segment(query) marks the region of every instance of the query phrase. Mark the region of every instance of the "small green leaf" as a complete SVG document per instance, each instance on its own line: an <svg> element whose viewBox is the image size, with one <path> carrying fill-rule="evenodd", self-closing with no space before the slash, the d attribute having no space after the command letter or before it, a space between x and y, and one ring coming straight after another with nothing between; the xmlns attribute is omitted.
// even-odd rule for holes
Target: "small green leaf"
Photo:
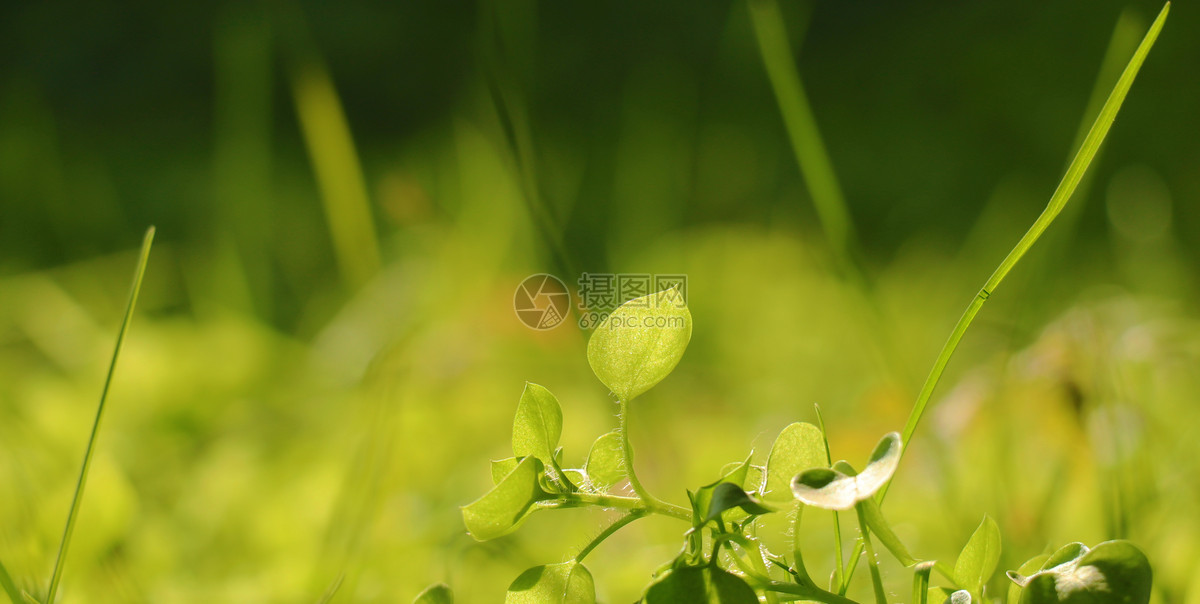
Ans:
<svg viewBox="0 0 1200 604"><path fill-rule="evenodd" d="M1027 575L1030 575L1042 569L1044 564L1051 557L1047 554L1040 554L1028 560L1019 567L1017 571L1009 571L1006 573L1008 577L1012 582L1008 587L1006 600L1006 604L1018 604L1022 588L1028 581Z"/></svg>
<svg viewBox="0 0 1200 604"><path fill-rule="evenodd" d="M674 569L660 576L648 589L644 598L644 604L670 604L693 603L724 604L758 604L759 601L754 591L742 578L714 566L688 567Z"/></svg>
<svg viewBox="0 0 1200 604"><path fill-rule="evenodd" d="M589 363L594 373L620 400L630 401L663 380L678 364L690 340L692 329L692 317L677 289L671 289L631 300L621 305L600 323L588 342L587 354Z"/></svg>
<svg viewBox="0 0 1200 604"><path fill-rule="evenodd" d="M709 511L714 494L719 485L726 484L740 485L744 483L747 476L749 465L749 456L746 460L725 466L723 469L721 478L714 482L700 487L691 497L694 516L694 525L699 527L709 520Z"/></svg>
<svg viewBox="0 0 1200 604"><path fill-rule="evenodd" d="M513 452L517 457L534 456L547 465L555 464L554 453L561 435L562 425L562 413L558 401L547 389L537 384L527 383L519 402L513 426L512 440Z"/></svg>
<svg viewBox="0 0 1200 604"><path fill-rule="evenodd" d="M1076 542L1065 545L1047 558L1039 570L1047 570L1060 565L1076 560L1088 552L1089 548L1082 543Z"/></svg>
<svg viewBox="0 0 1200 604"><path fill-rule="evenodd" d="M532 510L535 503L550 496L539 486L538 477L543 471L543 464L536 457L526 457L498 484L489 492L474 502L462 508L463 520L469 533L477 540L484 541L496 538L509 533L516 529Z"/></svg>
<svg viewBox="0 0 1200 604"><path fill-rule="evenodd" d="M585 464L585 470L592 487L600 491L605 491L618 483L626 477L624 467L621 436L616 430L600 436L593 444Z"/></svg>
<svg viewBox="0 0 1200 604"><path fill-rule="evenodd" d="M494 485L499 483L510 473L516 468L520 460L514 457L504 459L491 461L491 474Z"/></svg>
<svg viewBox="0 0 1200 604"><path fill-rule="evenodd" d="M1152 572L1149 562L1139 549L1127 541L1108 541L1090 550L1074 548L1082 553L1077 557L1048 568L1044 566L1062 559L1062 549L1044 563L1043 570L1028 578L1021 592L1019 604L1146 604L1150 598L1152 582Z"/></svg>
<svg viewBox="0 0 1200 604"><path fill-rule="evenodd" d="M918 562L909 552L905 546L895 534L885 519L879 506L873 498L867 498L860 503L866 523L873 536L888 549L897 560L905 566L912 566Z"/></svg>
<svg viewBox="0 0 1200 604"><path fill-rule="evenodd" d="M785 427L776 439L768 456L765 483L762 490L763 498L769 500L793 500L789 485L793 477L807 469L823 467L828 463L822 434L819 428L811 424L798 422Z"/></svg>
<svg viewBox="0 0 1200 604"><path fill-rule="evenodd" d="M832 510L847 510L853 508L856 503L872 496L890 480L899 463L901 451L900 434L893 432L884 436L876 446L866 467L856 475L848 475L843 472L827 468L815 468L801 473L794 477L791 485L794 496L807 505Z"/></svg>
<svg viewBox="0 0 1200 604"><path fill-rule="evenodd" d="M413 604L453 604L454 600L452 591L446 584L434 584L427 588L414 599Z"/></svg>
<svg viewBox="0 0 1200 604"><path fill-rule="evenodd" d="M1001 548L1001 538L999 529L994 520L986 515L960 553L954 568L954 576L959 585L977 595L981 594L983 584L987 582L994 572L999 560Z"/></svg>
<svg viewBox="0 0 1200 604"><path fill-rule="evenodd" d="M593 577L583 565L575 561L565 563L539 566L526 570L509 586L504 604L594 604L596 600Z"/></svg>
<svg viewBox="0 0 1200 604"><path fill-rule="evenodd" d="M710 500L702 522L707 522L715 519L727 510L738 508L751 516L771 513L775 510L747 494L740 486L730 482L723 482L712 488Z"/></svg>

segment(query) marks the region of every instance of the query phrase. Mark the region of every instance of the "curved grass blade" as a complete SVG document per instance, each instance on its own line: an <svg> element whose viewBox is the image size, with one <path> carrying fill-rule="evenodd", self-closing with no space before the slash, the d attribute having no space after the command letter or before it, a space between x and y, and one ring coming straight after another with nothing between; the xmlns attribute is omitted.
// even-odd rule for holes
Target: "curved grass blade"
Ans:
<svg viewBox="0 0 1200 604"><path fill-rule="evenodd" d="M1120 77L1043 212L996 269L965 310L939 354L919 394L902 433L902 453L907 448L933 393L949 361L966 331L983 305L1010 271L1040 237L1062 210L1075 191L1107 135L1124 100L1136 76L1165 23L1170 7L1168 1L1151 26ZM843 594L855 566L863 551L861 544L854 549L846 579L842 585ZM880 504L885 497L890 482L880 490L876 498Z"/></svg>
<svg viewBox="0 0 1200 604"><path fill-rule="evenodd" d="M21 604L23 600L9 573L2 563L0 563L0 586L9 597L13 604Z"/></svg>
<svg viewBox="0 0 1200 604"><path fill-rule="evenodd" d="M103 387L85 453L82 466L67 519L47 594L46 602L54 602L58 586L60 582L70 541L81 504L87 477L96 445L99 428L121 347L131 321L145 272L154 235L155 229L152 225L145 233L127 304L122 322L117 335L113 353Z"/></svg>

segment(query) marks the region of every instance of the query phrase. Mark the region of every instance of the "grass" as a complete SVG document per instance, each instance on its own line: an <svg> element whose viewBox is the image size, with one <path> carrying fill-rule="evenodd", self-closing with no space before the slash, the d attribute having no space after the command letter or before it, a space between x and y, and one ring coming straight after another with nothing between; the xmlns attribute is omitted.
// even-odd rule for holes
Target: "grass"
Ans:
<svg viewBox="0 0 1200 604"><path fill-rule="evenodd" d="M905 424L901 438L906 450L927 408L934 391L963 336L985 303L1009 273L1042 235L1067 204L1099 150L1113 123L1135 78L1164 24L1170 9L1169 1L1164 6L1134 53L1087 134L1044 210L995 270L972 300L958 321L936 359ZM847 581L864 549L860 543L852 554ZM888 490L886 485L876 497L881 504Z"/></svg>
<svg viewBox="0 0 1200 604"><path fill-rule="evenodd" d="M54 603L64 570L68 552L78 516L82 503L88 475L97 443L100 426L121 349L132 319L144 276L155 231L154 227L150 227L144 237L127 304L116 340L89 437L79 475L58 550L45 601L47 603ZM12 581L4 571L5 586L11 597L15 590L9 590ZM14 598L14 604L21 602Z"/></svg>
<svg viewBox="0 0 1200 604"><path fill-rule="evenodd" d="M489 425L489 409L491 392L503 390L505 384L504 367L512 366L526 368L539 362L545 365L563 367L569 377L571 355L563 351L571 345L569 339L549 344L539 341L538 346L546 346L530 351L528 342L520 334L496 333L489 329L480 329L478 324L462 318L475 310L475 306L465 308L458 306L452 309L448 308L427 312L426 316L413 318L402 334L394 337L390 343L403 351L395 356L404 355L403 363L412 363L412 375L404 386L394 388L400 393L394 396L390 390L387 395L376 395L379 403L394 406L404 414L403 432L420 440L406 440L404 445L397 447L396 458L418 457L419 449L427 441L436 441L441 433L439 428L450 413L462 418L461 433L455 433L453 438L461 443L462 448L474 454L483 455L480 449L487 447L488 440L481 435L493 432L495 425ZM474 576L456 576L456 583L461 584L470 581L481 586L475 593L496 593L487 591L496 584L496 580L477 564L480 557L487 556L501 564L511 564L542 555L536 543L531 540L527 542L512 542L511 547L500 550L471 549L448 536L458 530L458 526L447 526L434 510L438 507L452 507L463 493L469 493L470 489L462 484L470 481L470 476L464 478L462 472L457 472L456 458L446 457L446 467L435 472L422 474L420 468L408 468L407 461L397 462L399 469L393 475L385 472L371 478L381 491L380 499L390 503L377 513L373 510L368 518L364 518L363 554L353 561L354 568L347 571L350 575L339 591L337 586L342 583L340 577L322 599L331 600L350 601L383 586L392 596L402 597L405 591L416 585L438 577L438 573L445 573L452 576L465 571L454 570L459 567L470 569ZM295 440L304 440L303 444L288 441L270 440L263 437L261 432L270 432L269 428L239 429L229 430L227 424L201 425L196 430L197 449L203 451L209 440L216 440L216 447L233 446L254 449L259 446L273 449L272 453L253 458L254 463L249 465L261 465L271 480L262 480L254 490L263 492L255 494L255 498L273 502L286 501L302 508L303 499L291 499L295 494L310 493L306 477L318 473L320 464L310 464L307 457L300 452L311 446L313 442L325 443L328 428L338 423L339 414L343 409L340 405L323 401L306 401L289 408L287 413L269 414L270 420L290 427L302 425L297 417L315 417L320 429L303 432L303 436ZM799 111L793 108L795 103L785 103L780 99L780 109L785 118L791 141L806 182L811 181L817 185L810 190L815 204L818 208L818 216L826 226L832 250L845 249L845 258L852 258L857 238L848 207L836 180L836 176L827 152L823 149L812 108L807 105L802 83L791 59L791 51L787 48L786 35L782 28L766 34L777 36L773 44L761 49L765 55L769 52L786 58L795 79L794 91L800 93L789 96L793 101L798 98L803 105ZM252 526L256 517L251 505L237 507L239 518L230 520L236 534L241 526L240 533L222 543L199 545L187 554L194 557L183 559L183 554L172 552L177 558L180 569L194 565L202 568L194 572L199 580L209 584L202 587L192 587L199 599L215 600L230 599L232 591L218 591L222 589L235 589L239 582L245 582L238 569L253 569L246 572L274 579L281 566L276 562L289 561L296 567L307 568L311 561L306 559L301 562L293 562L298 558L302 558L305 554L285 545L278 545L274 551L278 556L262 556L262 550L250 545L258 535L254 529L245 531L243 521ZM721 411L714 401L718 400L731 403L744 404L756 410L760 419L777 414L782 405L777 397L764 397L758 401L765 389L758 389L757 383L753 391L729 390L737 396L723 391L726 378L720 368L731 359L743 358L754 358L755 350L771 346L771 340L761 341L749 343L736 354L721 351L716 348L704 348L706 342L697 342L701 354L708 354L702 358L699 372L693 367L683 367L687 383L679 388L691 394L697 405L705 413L711 413L713 419L707 420L712 424L721 423ZM494 87L491 91L497 112L509 112L515 115L519 128L508 128L505 133L509 146L508 153L517 160L513 169L521 173L518 178L527 197L539 194L532 159L535 155L532 150L532 134L529 128L529 116L524 113L529 109L521 102L520 95L501 94L500 89ZM109 387L107 379L85 459L85 467L80 476L75 493L67 527L64 534L54 571L55 583L59 582L66 559L66 552L69 545L72 524L77 520L76 516L82 501L84 485L90 462L95 447L96 433L99 427L100 416ZM146 593L151 594L148 599L153 600L163 593L163 583L180 582L179 590L186 590L184 576L192 572L190 568L186 573L165 565L147 564L145 559L131 564L131 575L147 581ZM444 354L437 344L453 337L459 330L479 338L453 344L459 350L478 350L498 361L501 366L499 370L486 370L471 372L471 361ZM169 523L175 521L174 511L162 512L168 508L160 501L156 501L153 491L148 489L144 497L148 520L152 518L153 524L148 522L130 533L133 539L139 538L156 527L173 526L178 529L186 528L186 519L180 519L177 524ZM171 367L161 369L172 381L184 384L185 388L192 388L200 392L189 405L198 407L203 406L225 394L219 391L215 393L207 391L209 379L203 378L196 382L194 377L190 377L186 370ZM211 324L202 322L196 334L182 333L167 322L156 321L153 326L154 332L164 338L175 338L180 349L203 346L204 332L213 330ZM738 273L750 273L753 269L743 260L749 256L769 263L779 257L773 254L778 251L762 244L758 237L752 235L735 241L747 250L741 257L744 265L738 269ZM864 382L870 383L870 376L823 375L818 371L797 368L795 375L781 382L792 384L802 384L817 380L845 383L860 379ZM264 380L257 383L249 382L238 387L246 389L234 395L240 399L255 400L255 396L264 389L279 389L283 386L282 382L266 380L278 379L260 375L254 379ZM724 248L700 237L689 235L682 236L679 245L690 246L698 252L710 248L714 252L726 253ZM16 602L22 601L23 596L6 568L0 564L0 587ZM199 469L192 467L179 468L163 463L164 471L194 471L186 480L196 482L196 496L210 495L214 485L204 486L198 478ZM794 267L786 265L775 267L775 271L765 271L755 277L760 283L781 276L783 284L789 283L788 279L796 276L792 272ZM729 273L719 266L705 266L696 263L697 283L706 278L716 280L722 275L728 277ZM332 105L325 103L325 119L341 120L341 127L352 151L353 143L349 136L349 126L345 114L329 118L331 106L333 113L343 113L340 104ZM670 459L670 457L661 457L662 449L670 445L670 435L665 435L661 443L646 443L645 458L650 459ZM852 355L856 352L850 343L832 341L825 345L830 354ZM82 539L72 554L72 584L68 586L68 591L75 592L75 574L85 565L76 563L83 561L78 556ZM405 556L426 559L425 563L413 564L411 568L398 568L388 560L399 559ZM1075 202L1073 201L1064 213L1060 203L1058 218L1052 216L1047 221L1057 220L1058 225L1049 234L1060 232ZM381 355L379 372L386 375L388 371L394 370L400 361L386 355ZM888 276L919 280L925 273L896 268ZM562 241L554 242L553 235L562 226L550 219L547 230L553 236L541 243L545 247L562 246ZM618 583L630 574L619 565L603 567L608 577L617 577ZM841 389L832 388L819 395L823 401L827 399L827 392L837 392L842 398L850 399L861 394L851 389ZM1116 31L1104 64L1111 65L1114 56L1120 61L1125 54L1115 51L1118 35ZM792 391L787 394L788 404L793 404L796 398L816 397L812 390ZM805 291L821 296L821 281L802 281ZM751 422L743 427L735 421L725 421L734 430L745 430L752 433L762 427ZM547 209L548 205L540 201L528 208L529 218L535 222L539 220L538 208ZM78 592L73 597L102 597L94 587L104 583L92 581L85 585L93 589L92 593ZM1075 194L1067 193L1065 196L1078 198L1087 184L1086 175L1074 185ZM498 285L489 281L494 276L487 276L478 280L488 282L497 289L504 289L508 284L501 276L496 279ZM253 346L256 342L253 338L262 336L252 329L241 335L243 342L249 342ZM792 124L799 114L801 126L806 111L810 129L794 128ZM777 345L769 350L778 352L781 357L791 354L790 358L796 358L795 352ZM205 350L203 354L219 358L225 348L214 346ZM848 324L864 320L851 313L843 313L839 316ZM352 269L342 268L346 283L351 283L361 279L352 276ZM856 438L852 431L843 430L834 436L841 440ZM726 323L719 328L714 321L712 330L736 330L736 324ZM219 416L218 411L193 411L196 417ZM132 556L139 556L138 547L146 545L146 541L135 542L131 542ZM350 202L350 206L359 203L371 212L369 197L363 196L359 202ZM89 507L95 502L97 491L95 487L98 483L93 476L93 491L89 498ZM160 414L160 422L173 421L175 416L159 411L154 412ZM721 443L712 443L714 449L708 455L721 456ZM953 346L948 340L949 354L953 354L959 342L952 336ZM132 299L121 333L123 339L132 307ZM111 561L102 559L94 562L97 567L107 568ZM435 270L445 265L436 264L437 259L429 259L427 265ZM1097 90L1108 73L1107 68L1101 71L1101 77L1097 78ZM293 522L287 529L295 533L297 526L305 527L310 525ZM419 518L421 526L415 529L407 523L415 518ZM480 256L494 255L497 250L489 249L478 252ZM336 96L331 77L326 83L329 87L328 93ZM360 575L366 577L360 591L355 579ZM328 213L330 197L322 193L322 199ZM23 568L11 567L14 575L21 578ZM354 252L334 251L339 257L352 256ZM777 94L779 89L785 89L790 85L786 83L774 84ZM286 543L278 534L272 533L271 537L278 543ZM327 222L331 235L334 231L333 220L327 216ZM362 167L356 165L360 185L363 181ZM755 27L761 29L762 14L756 16ZM1028 272L1031 258L1025 258L1023 271ZM413 282L414 289L419 289L429 283ZM318 581L320 587L315 594L329 583L324 579ZM829 333L821 330L821 326L814 326L814 334ZM319 522L319 515L315 513L309 515L301 515L305 520L315 516ZM751 6L760 11L764 3L757 2ZM1099 111L1100 103L1096 103L1088 112ZM767 23L767 30L782 23L781 18L773 25ZM984 301L977 298L971 302L981 307ZM314 156L312 166L315 171L320 172ZM690 471L688 467L682 466L677 471L684 473ZM120 350L120 339L112 360L115 366L116 352ZM597 555L590 558L599 562L605 557ZM768 71L779 71L779 65L773 68L768 64ZM912 319L912 325L922 325L919 319ZM408 355L419 357L416 362L409 361ZM639 541L626 541L625 544L641 545ZM925 397L925 404L929 405L932 388L929 395ZM839 551L837 565L844 565ZM1029 242L1030 246L1042 233L1038 233ZM430 286L427 291L445 293ZM825 165L825 173L821 172L822 155ZM530 158L528 163L522 163L520 157ZM237 178L232 178L230 186L236 186ZM1021 257L1017 257L1009 267L1010 270ZM456 449L456 453L465 457L469 455ZM1047 209L1048 213L1055 202L1053 198ZM1124 16L1118 26L1119 31L1125 21ZM463 254L467 256L475 252L463 250ZM460 364L468 369L460 374ZM531 526L535 532L545 527ZM636 562L636 555L631 554L628 558ZM1079 160L1078 156L1071 163L1072 168ZM1039 291L1031 288L1032 295L1038 295ZM325 404L327 410L315 411ZM1050 242L1043 239L1040 248ZM947 273L955 269L951 262ZM427 401L436 401L429 409ZM280 493L281 499L269 499ZM264 530L280 532L276 527ZM975 319L973 315L967 320L968 324ZM197 458L207 464L208 458ZM929 538L936 541L942 537L935 536ZM569 361L559 361L559 356L564 357ZM996 284L1006 278L1002 274ZM962 360L962 353L959 353L958 365ZM591 552L594 542L585 551ZM839 366L854 366L850 362ZM272 504L264 503L263 507L269 508ZM309 142L310 152L315 143ZM81 526L87 527L86 517ZM110 366L109 381L112 376L112 367ZM213 594L221 594L225 597L214 597ZM1099 142L1093 152L1098 153ZM935 381L942 378L940 371ZM789 75L784 73L782 83ZM1096 130L1094 126L1083 131ZM1096 157L1094 153L1090 161L1094 162ZM340 261L341 266L346 267L345 261ZM370 275L370 269L361 273ZM1080 136L1080 143L1084 143L1084 137ZM559 250L552 250L550 254L556 254ZM784 63L780 63L785 69L789 66ZM1084 146L1078 145L1082 154ZM374 226L370 225L369 231L374 231ZM305 346L306 350L318 348ZM717 367L715 372L706 370ZM771 75L773 81L777 79L776 75ZM839 222L839 210L843 221ZM481 430L479 424L483 424L485 430ZM1098 99L1105 100L1101 93ZM657 406L657 401L648 401ZM130 357L126 353L126 364ZM326 455L327 459L337 455ZM295 516L289 516L290 520L295 520ZM705 337L712 338L712 332ZM337 524L336 518L330 523ZM1055 199L1060 194L1056 190ZM379 263L387 262L379 258ZM369 262L359 264L369 266ZM748 409L747 415L754 413ZM238 470L248 470L239 466ZM703 387L696 387L691 384L697 384ZM834 407L833 415L838 413ZM935 297L931 291L929 297ZM251 443L245 445L242 440ZM212 534L218 532L212 528ZM773 335L778 336L778 329ZM654 450L655 445L661 450ZM619 590L619 585L612 589ZM178 546L181 551L186 548ZM59 590L64 586L58 584ZM950 360L947 354L946 363ZM873 407L865 407L869 411ZM909 439L905 439L906 447ZM310 465L319 466L314 469ZM989 291L994 292L994 286ZM0 336L6 335L0 331ZM578 557L583 558L583 552ZM452 359L453 363L445 360ZM571 379L567 376L564 381ZM305 386L311 385L306 381ZM288 400L289 405L294 401ZM337 448L331 445L330 449Z"/></svg>

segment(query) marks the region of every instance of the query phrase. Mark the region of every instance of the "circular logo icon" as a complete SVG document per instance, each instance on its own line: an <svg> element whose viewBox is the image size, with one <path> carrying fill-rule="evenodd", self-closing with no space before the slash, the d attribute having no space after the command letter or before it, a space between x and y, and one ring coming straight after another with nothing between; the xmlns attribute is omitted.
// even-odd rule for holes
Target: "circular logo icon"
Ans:
<svg viewBox="0 0 1200 604"><path fill-rule="evenodd" d="M514 309L519 320L530 328L538 330L550 330L563 322L569 311L570 297L565 284L555 276L543 273L529 276L518 286L514 294Z"/></svg>

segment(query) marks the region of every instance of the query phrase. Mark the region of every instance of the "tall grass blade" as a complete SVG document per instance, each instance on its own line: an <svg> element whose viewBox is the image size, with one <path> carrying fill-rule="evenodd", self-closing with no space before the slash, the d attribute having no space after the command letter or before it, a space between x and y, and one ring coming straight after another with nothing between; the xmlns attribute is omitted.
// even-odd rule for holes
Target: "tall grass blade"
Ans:
<svg viewBox="0 0 1200 604"><path fill-rule="evenodd" d="M749 6L756 38L764 64L782 114L791 144L823 228L838 259L846 263L856 243L856 237L843 194L819 131L789 46L782 15L776 0L749 0Z"/></svg>
<svg viewBox="0 0 1200 604"><path fill-rule="evenodd" d="M578 274L573 255L564 243L562 221L551 206L538 176L535 144L527 104L522 96L518 78L513 74L514 35L505 35L503 11L510 9L494 2L481 4L484 26L482 59L485 66L484 79L496 118L515 169L528 213L537 232L547 247L557 270L568 276Z"/></svg>
<svg viewBox="0 0 1200 604"><path fill-rule="evenodd" d="M1109 131L1126 96L1149 51L1153 46L1169 12L1171 2L1167 2L1140 43L1083 141L1042 213L995 270L964 311L938 356L919 394L902 433L902 452L906 450L945 368L966 331L984 304L1011 270L1056 218L1075 191ZM863 549L861 542L853 551L843 588L847 585ZM877 501L882 504L890 483L878 492Z"/></svg>
<svg viewBox="0 0 1200 604"><path fill-rule="evenodd" d="M1169 1L1157 17L1122 74L1052 196L1046 208L1016 245L1003 260L968 306L939 355L920 393L902 433L902 443L907 447L933 392L949 360L966 330L983 304L994 292L997 287L1054 220L1073 194L1107 134L1134 80L1165 21L1170 7Z"/></svg>
<svg viewBox="0 0 1200 604"><path fill-rule="evenodd" d="M50 603L55 602L55 597L62 575L68 550L82 500L87 477L96 445L98 433L121 347L131 321L145 272L154 235L156 230L152 225L145 233L125 312L116 340L113 353L104 383L74 494L61 541L45 602Z"/></svg>
<svg viewBox="0 0 1200 604"><path fill-rule="evenodd" d="M19 591L13 581L10 574L2 563L0 563L0 586L9 597L13 604L22 604L23 600Z"/></svg>
<svg viewBox="0 0 1200 604"><path fill-rule="evenodd" d="M344 280L353 288L361 286L377 272L381 264L380 251L367 189L355 146L342 106L328 71L322 63L314 58L299 61L291 74L292 92L310 160L315 171L339 269Z"/></svg>
<svg viewBox="0 0 1200 604"><path fill-rule="evenodd" d="M915 391L916 378L908 372L904 354L891 336L882 310L872 292L872 286L861 263L856 232L845 199L804 89L802 80L792 54L782 14L776 0L749 0L748 4L759 50L784 121L797 163L818 215L819 221L832 249L834 259L844 278L849 282L850 290L863 310L863 329L872 345L875 360L883 371L902 389L903 397Z"/></svg>

